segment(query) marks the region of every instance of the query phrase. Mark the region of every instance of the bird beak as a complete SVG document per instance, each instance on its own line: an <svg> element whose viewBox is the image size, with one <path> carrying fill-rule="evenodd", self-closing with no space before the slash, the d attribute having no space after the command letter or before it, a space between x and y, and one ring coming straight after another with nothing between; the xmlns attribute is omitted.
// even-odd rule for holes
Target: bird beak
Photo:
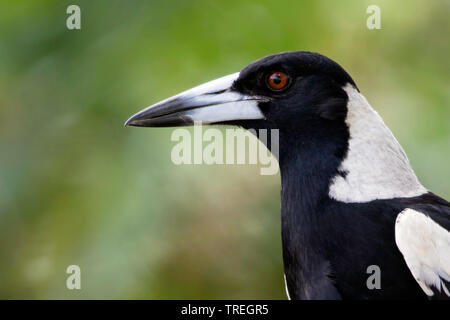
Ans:
<svg viewBox="0 0 450 320"><path fill-rule="evenodd" d="M182 126L195 124L193 122L200 122L204 124L220 123L235 120L253 120L265 118L257 103L261 101L267 101L267 98L242 94L232 88L234 81L239 77L239 73L236 73L205 83L155 104L139 112L131 117L126 121L125 126L154 127Z"/></svg>

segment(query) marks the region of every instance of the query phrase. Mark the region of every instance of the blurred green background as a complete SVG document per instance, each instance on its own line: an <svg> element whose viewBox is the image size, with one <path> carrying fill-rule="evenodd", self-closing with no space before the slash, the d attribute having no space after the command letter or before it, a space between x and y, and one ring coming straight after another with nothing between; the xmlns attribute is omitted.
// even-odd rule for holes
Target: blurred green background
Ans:
<svg viewBox="0 0 450 320"><path fill-rule="evenodd" d="M308 50L320 52L340 63L353 77L374 108L378 110L406 150L414 169L425 186L443 197L450 198L450 122L449 1L245 1L241 0L139 1L98 0L94 1L1 1L0 8L0 298L121 298L153 299L216 298L233 299L256 298L284 299L280 228L280 176L260 176L258 166L175 166L170 159L172 129L123 128L123 123L130 115L155 102L201 83L239 70L254 60L268 54L289 50ZM80 265L82 274L82 290L66 290L66 267L72 264ZM81 30L66 29L66 8L70 3L81 6ZM371 3L381 7L381 30L368 30L366 9Z"/></svg>

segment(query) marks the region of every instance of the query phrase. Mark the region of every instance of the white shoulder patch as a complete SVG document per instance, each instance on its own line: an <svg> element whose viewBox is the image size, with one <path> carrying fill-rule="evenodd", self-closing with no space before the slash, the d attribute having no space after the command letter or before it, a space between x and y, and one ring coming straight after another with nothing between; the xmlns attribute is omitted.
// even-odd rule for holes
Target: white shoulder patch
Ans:
<svg viewBox="0 0 450 320"><path fill-rule="evenodd" d="M412 274L423 290L429 297L434 295L431 286L450 297L450 288L446 287L442 280L450 281L450 233L445 229L435 222L429 217L422 213L412 209L405 209L397 216L395 228L395 237L396 243L406 262Z"/></svg>
<svg viewBox="0 0 450 320"><path fill-rule="evenodd" d="M346 119L350 135L347 155L339 167L341 171L346 173L345 177L337 174L332 180L329 187L329 197L344 202L367 202L379 199L388 199L398 197L412 197L421 195L428 192L420 183L410 165L407 156L400 145L382 119L370 105L363 95L359 92L351 84L347 84L344 88L348 96L348 111Z"/></svg>

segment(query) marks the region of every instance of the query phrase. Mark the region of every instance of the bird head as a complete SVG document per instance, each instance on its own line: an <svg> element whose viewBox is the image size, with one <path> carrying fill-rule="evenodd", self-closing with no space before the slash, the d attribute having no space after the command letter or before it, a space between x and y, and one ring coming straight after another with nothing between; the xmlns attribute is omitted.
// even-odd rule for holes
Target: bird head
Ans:
<svg viewBox="0 0 450 320"><path fill-rule="evenodd" d="M265 57L252 63L240 71L203 84L155 104L137 113L127 120L126 126L154 127L179 126L191 125L197 122L204 124L227 124L256 129L305 130L312 126L326 126L334 121L344 122L346 114L347 94L342 88L347 84L355 85L352 79L338 64L324 56L310 52L299 51L275 54Z"/></svg>
<svg viewBox="0 0 450 320"><path fill-rule="evenodd" d="M371 107L347 72L334 61L317 53L301 51L279 53L265 57L252 63L238 72L206 83L155 104L133 115L124 125L129 126L152 127L185 126L200 122L204 124L222 124L235 125L258 132L262 129L277 129L279 133L278 156L282 177L302 176L309 185L312 180L320 182L322 190L329 190L330 197L344 201L358 202L420 194L425 190L418 181L403 150L381 118ZM289 174L289 170L301 170L302 174Z"/></svg>

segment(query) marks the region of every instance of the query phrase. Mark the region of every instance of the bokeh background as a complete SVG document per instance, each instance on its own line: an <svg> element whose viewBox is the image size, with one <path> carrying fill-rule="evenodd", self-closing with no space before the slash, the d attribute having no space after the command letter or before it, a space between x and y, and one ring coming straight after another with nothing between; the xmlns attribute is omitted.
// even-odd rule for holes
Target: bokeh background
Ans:
<svg viewBox="0 0 450 320"><path fill-rule="evenodd" d="M268 54L289 50L309 50L323 53L341 64L353 77L374 108L378 110L406 150L413 167L424 185L443 197L450 198L450 100L449 23L450 1L267 1L245 0L141 1L99 0L93 1L2 1L0 9L0 298L175 299L191 298L258 299L284 299L280 228L280 176L260 176L258 166L176 166L170 160L172 129L123 128L123 123L130 115L159 100L201 83L239 70L254 60ZM82 289L69 291L65 286L67 265L80 265L82 274ZM70 3L81 6L82 29L71 31L66 28L66 8ZM381 7L381 30L368 30L366 9L371 3Z"/></svg>

